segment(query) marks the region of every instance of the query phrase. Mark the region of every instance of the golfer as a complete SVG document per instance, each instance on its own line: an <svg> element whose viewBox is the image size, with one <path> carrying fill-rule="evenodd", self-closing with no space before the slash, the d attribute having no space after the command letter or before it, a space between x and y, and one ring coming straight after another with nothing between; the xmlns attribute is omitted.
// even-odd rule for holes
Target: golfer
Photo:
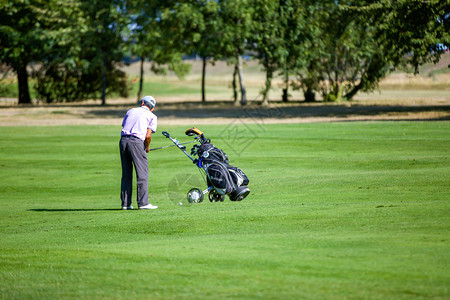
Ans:
<svg viewBox="0 0 450 300"><path fill-rule="evenodd" d="M123 120L122 125L121 137L119 145L120 151L122 169L121 188L121 193L122 209L127 210L134 209L131 205L133 169L134 164L137 180L137 204L139 209L155 209L159 206L154 206L148 202L148 185L149 175L147 154L149 151L149 147L151 140L151 134L157 131L157 117L153 113L156 102L152 96L146 96L138 102L139 106L128 110Z"/></svg>

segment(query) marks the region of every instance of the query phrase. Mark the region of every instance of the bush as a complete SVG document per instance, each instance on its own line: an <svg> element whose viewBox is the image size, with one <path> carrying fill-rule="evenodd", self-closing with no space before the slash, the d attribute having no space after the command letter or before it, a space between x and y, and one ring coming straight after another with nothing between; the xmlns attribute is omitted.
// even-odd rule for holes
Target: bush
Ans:
<svg viewBox="0 0 450 300"><path fill-rule="evenodd" d="M102 90L102 73L99 68L94 67L82 69L69 68L59 65L49 65L51 66L41 67L34 75L37 81L34 87L37 94L36 98L47 103L58 102L74 102L83 100L100 98ZM106 79L106 96L117 95L121 97L128 97L130 89L130 85L124 72L118 69L112 64L107 68Z"/></svg>

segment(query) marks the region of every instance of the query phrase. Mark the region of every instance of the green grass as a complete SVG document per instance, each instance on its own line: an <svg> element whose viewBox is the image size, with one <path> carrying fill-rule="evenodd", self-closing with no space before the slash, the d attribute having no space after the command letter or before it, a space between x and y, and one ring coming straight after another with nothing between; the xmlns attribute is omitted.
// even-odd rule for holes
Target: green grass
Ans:
<svg viewBox="0 0 450 300"><path fill-rule="evenodd" d="M143 81L143 94L151 94L156 97L163 96L171 96L175 97L180 96L196 96L201 94L201 88L200 84L194 83L187 81L162 81ZM130 95L136 95L139 87L139 83L133 83L132 88ZM211 93L215 93L217 89L221 89L216 87L207 87L206 92Z"/></svg>
<svg viewBox="0 0 450 300"><path fill-rule="evenodd" d="M181 152L172 148L149 153L151 203L161 206L157 211L119 211L120 163L118 152L118 135L120 128L115 126L43 127L2 127L0 131L0 294L2 299L219 299L227 298L278 299L449 299L449 294L450 122L327 123L323 124L243 125L236 121L229 126L204 126L200 128L229 155L231 163L242 168L250 178L251 195L242 202L204 203L193 205L177 205L190 187L205 187L198 172ZM184 127L160 128L183 140ZM167 140L158 132L153 138L152 147L167 145Z"/></svg>

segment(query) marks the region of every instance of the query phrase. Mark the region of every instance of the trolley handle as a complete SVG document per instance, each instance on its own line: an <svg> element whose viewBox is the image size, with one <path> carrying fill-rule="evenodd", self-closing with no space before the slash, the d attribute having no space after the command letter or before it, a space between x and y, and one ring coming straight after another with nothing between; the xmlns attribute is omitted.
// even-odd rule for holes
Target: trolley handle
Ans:
<svg viewBox="0 0 450 300"><path fill-rule="evenodd" d="M174 144L176 146L189 158L193 161L194 161L194 158L187 153L186 150L186 146L183 145L176 139L171 138L170 134L168 132L164 131L162 133L165 137L170 139Z"/></svg>

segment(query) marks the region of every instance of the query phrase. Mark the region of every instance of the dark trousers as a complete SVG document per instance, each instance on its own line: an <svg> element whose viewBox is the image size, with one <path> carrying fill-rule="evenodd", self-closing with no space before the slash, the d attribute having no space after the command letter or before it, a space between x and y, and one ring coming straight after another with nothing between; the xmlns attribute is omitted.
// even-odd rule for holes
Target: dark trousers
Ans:
<svg viewBox="0 0 450 300"><path fill-rule="evenodd" d="M148 197L148 182L149 176L147 155L143 141L138 138L129 136L123 136L120 140L119 144L122 168L121 189L121 193L122 207L127 207L131 205L133 170L133 164L136 171L137 183L137 203L139 207L144 206L149 204Z"/></svg>

